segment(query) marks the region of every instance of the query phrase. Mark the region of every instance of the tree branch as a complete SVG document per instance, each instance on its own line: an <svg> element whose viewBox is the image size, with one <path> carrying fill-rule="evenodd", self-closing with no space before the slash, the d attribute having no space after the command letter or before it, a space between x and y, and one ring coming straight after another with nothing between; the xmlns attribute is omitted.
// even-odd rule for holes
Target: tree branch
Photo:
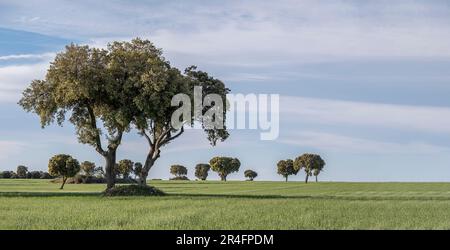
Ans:
<svg viewBox="0 0 450 250"><path fill-rule="evenodd" d="M123 130L121 129L119 129L117 133L117 136L114 137L116 138L110 139L110 144L108 146L109 149L118 149L116 148L120 145L122 138L123 134Z"/></svg>
<svg viewBox="0 0 450 250"><path fill-rule="evenodd" d="M181 127L180 131L175 135L165 139L162 143L162 145L163 145L175 139L181 135L181 133L182 135L184 131L184 127Z"/></svg>
<svg viewBox="0 0 450 250"><path fill-rule="evenodd" d="M169 128L161 134L158 138L155 143L155 145L159 147L161 145L163 145L161 143L170 132L171 130L171 128Z"/></svg>
<svg viewBox="0 0 450 250"><path fill-rule="evenodd" d="M91 128L94 130L95 130L95 148L97 152L104 156L106 156L106 152L105 151L102 147L101 139L100 136L99 131L97 127L95 115L91 106L89 105L87 105L87 109L89 114Z"/></svg>
<svg viewBox="0 0 450 250"><path fill-rule="evenodd" d="M142 137L143 135L147 140L150 146L153 147L153 142L149 135L146 133L145 129L141 129L140 134L141 132Z"/></svg>

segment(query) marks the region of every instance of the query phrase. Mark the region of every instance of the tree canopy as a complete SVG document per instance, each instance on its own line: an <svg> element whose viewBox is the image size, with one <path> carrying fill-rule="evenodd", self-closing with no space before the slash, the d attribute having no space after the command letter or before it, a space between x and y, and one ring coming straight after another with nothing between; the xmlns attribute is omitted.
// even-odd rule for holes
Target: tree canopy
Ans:
<svg viewBox="0 0 450 250"><path fill-rule="evenodd" d="M121 159L117 165L117 174L121 174L124 179L128 178L130 174L133 170L134 162L128 159L123 159L122 161Z"/></svg>
<svg viewBox="0 0 450 250"><path fill-rule="evenodd" d="M256 178L258 176L257 172L256 172L252 170L247 170L243 173L245 174L243 175L251 181L255 180L253 179Z"/></svg>
<svg viewBox="0 0 450 250"><path fill-rule="evenodd" d="M206 121L213 118L208 116L209 112L216 104L209 104L205 101L200 108L200 114L195 113L195 106L191 106L190 100L195 100L195 88L201 88L200 98L213 94L220 97L222 102L222 106L226 107L226 94L230 91L225 86L223 82L210 76L207 72L200 71L194 66L188 67L182 75L178 69L174 68L159 55L160 60L155 74L156 79L143 82L143 87L136 102L139 109L139 116L135 119L134 123L140 134L147 139L149 147L148 153L141 173L142 179L145 179L156 161L160 156L161 148L180 136L184 133L184 126L193 126L196 121L201 124L212 146L215 146L218 141L224 141L229 135L224 125L223 128L212 128L206 125ZM172 123L172 119L180 105L188 105L193 112L180 114L180 116L176 118L181 125L177 128ZM172 99L175 95L184 97L180 103L173 103ZM226 113L226 109L222 109L221 120L225 125ZM141 184L145 185L145 181Z"/></svg>
<svg viewBox="0 0 450 250"><path fill-rule="evenodd" d="M170 172L171 174L176 176L177 177L186 176L188 172L187 168L181 165L172 165L170 168Z"/></svg>
<svg viewBox="0 0 450 250"><path fill-rule="evenodd" d="M319 155L306 153L296 158L294 162L294 167L296 171L300 171L302 169L304 170L306 175L305 182L306 183L308 183L308 178L313 175L313 174L317 176L323 169L325 165L325 162Z"/></svg>
<svg viewBox="0 0 450 250"><path fill-rule="evenodd" d="M49 160L48 168L49 172L52 176L58 176L62 177L62 184L60 188L61 189L63 189L64 185L67 180L67 178L75 176L80 170L80 165L78 161L70 156L71 155L62 154L58 154L60 155L56 155Z"/></svg>
<svg viewBox="0 0 450 250"><path fill-rule="evenodd" d="M95 163L89 161L85 161L80 164L80 168L86 176L93 176L95 173L96 166Z"/></svg>
<svg viewBox="0 0 450 250"><path fill-rule="evenodd" d="M28 169L26 166L20 165L17 168L16 173L18 178L25 178L27 177Z"/></svg>
<svg viewBox="0 0 450 250"><path fill-rule="evenodd" d="M136 176L134 177L141 178L140 174L141 176L143 166L142 163L138 162L136 162L135 164L134 162L133 173Z"/></svg>
<svg viewBox="0 0 450 250"><path fill-rule="evenodd" d="M298 172L299 171L294 168L293 160L289 159L286 160L282 160L277 163L277 170L278 174L283 176L285 179L287 183L288 180L288 176L292 175L296 175Z"/></svg>
<svg viewBox="0 0 450 250"><path fill-rule="evenodd" d="M199 163L201 164L197 164L195 168L195 175L198 179L202 180L206 180L208 176L208 173L211 167L209 164Z"/></svg>
<svg viewBox="0 0 450 250"><path fill-rule="evenodd" d="M218 173L221 178L222 181L226 181L227 177L230 173L237 172L239 169L241 164L239 160L237 158L227 157L214 157L209 161L212 170Z"/></svg>

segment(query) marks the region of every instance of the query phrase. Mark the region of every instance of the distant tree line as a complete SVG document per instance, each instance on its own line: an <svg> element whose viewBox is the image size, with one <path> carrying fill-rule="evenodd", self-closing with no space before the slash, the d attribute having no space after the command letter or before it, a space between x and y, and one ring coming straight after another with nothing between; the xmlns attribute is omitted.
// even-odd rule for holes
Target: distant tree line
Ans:
<svg viewBox="0 0 450 250"><path fill-rule="evenodd" d="M50 179L54 178L52 175L47 172L39 171L29 171L27 166L20 165L16 168L16 172L12 171L4 171L0 172L0 178L7 179Z"/></svg>
<svg viewBox="0 0 450 250"><path fill-rule="evenodd" d="M94 162L85 161L80 164L76 159L69 155L61 154L53 156L49 161L48 170L54 177L59 177L58 182L62 183L60 188L63 189L66 182L78 184L83 183L83 184L94 183L106 183L107 180L105 172L102 167L97 167ZM135 163L128 159L124 159L116 163L113 169L113 173L117 182L122 183L139 183L140 174L142 169L142 164L138 162Z"/></svg>
<svg viewBox="0 0 450 250"><path fill-rule="evenodd" d="M76 159L69 155L60 154L53 157L49 160L48 172L38 171L28 171L27 167L22 165L18 166L16 172L10 171L6 171L0 172L0 178L39 179L48 179L59 178L57 182L61 182L61 189L63 189L66 182L73 183L106 183L106 176L103 167L97 167L94 162L85 161L80 164ZM280 160L277 164L277 171L287 182L290 175L297 175L302 169L305 173L305 183L308 183L309 177L314 176L317 183L318 179L318 175L324 170L325 162L319 155L307 153L293 159ZM228 175L239 171L241 163L237 158L217 156L213 158L207 163L200 163L195 166L195 177L200 180L206 180L211 170L217 173L220 177L222 181L226 181ZM139 183L146 182L146 175L142 175L143 164L139 162L134 162L128 159L124 159L115 164L113 173L117 182L126 183ZM170 166L170 173L175 176L169 180L190 180L187 176L188 170L185 166L177 164ZM252 181L259 175L256 171L249 169L244 171L244 176L248 181Z"/></svg>
<svg viewBox="0 0 450 250"><path fill-rule="evenodd" d="M16 171L4 171L0 172L0 178L7 179L54 179L54 182L61 183L60 189L63 189L66 183L84 184L93 183L106 183L105 173L102 166L98 167L94 162L86 161L79 163L79 161L70 155L64 154L59 154L54 156L49 160L48 167L48 172L40 171L29 171L28 167L21 165L17 167ZM118 161L114 168L114 173L118 182L123 183L138 183L142 167L142 164L138 162L135 163L128 159Z"/></svg>
<svg viewBox="0 0 450 250"><path fill-rule="evenodd" d="M284 177L286 182L288 181L288 177L292 175L297 175L299 171L304 170L306 176L305 179L305 183L308 183L309 177L314 176L317 183L318 181L318 175L324 170L325 162L319 155L315 154L306 153L294 159L295 160L290 159L282 160L277 163L277 170L278 174ZM210 160L209 164L203 163L197 164L195 168L195 176L200 180L207 180L209 170L212 170L218 174L222 181L226 181L229 174L236 172L238 172L241 165L239 159L228 157L215 157ZM187 175L188 171L187 168L181 165L172 165L170 168L170 173L176 176L170 180L188 180ZM259 174L255 171L250 169L244 170L244 176L249 181L253 181Z"/></svg>
<svg viewBox="0 0 450 250"><path fill-rule="evenodd" d="M234 172L238 172L241 164L237 158L227 157L215 157L210 160L209 164L205 163L201 163L196 165L195 170L195 176L200 180L206 180L208 176L209 171L212 170L217 173L220 177L222 181L226 181L228 175ZM181 165L172 165L170 168L170 173L176 177L170 179L172 180L188 180L187 175L188 171L187 168Z"/></svg>

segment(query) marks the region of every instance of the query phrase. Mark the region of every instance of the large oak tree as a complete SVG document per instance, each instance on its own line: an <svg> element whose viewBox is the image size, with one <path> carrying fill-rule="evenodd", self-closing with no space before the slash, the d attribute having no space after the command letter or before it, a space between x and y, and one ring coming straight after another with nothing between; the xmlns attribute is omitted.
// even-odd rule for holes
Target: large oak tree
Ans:
<svg viewBox="0 0 450 250"><path fill-rule="evenodd" d="M66 120L66 115L70 115L69 120L75 127L79 142L93 146L97 152L105 158L105 173L107 181L107 190L115 186L114 167L116 163L116 154L124 134L134 125L140 134L146 138L149 144L148 154L139 176L140 184L146 185L146 179L151 168L160 156L161 148L180 136L184 131L184 127L174 127L171 122L172 114L177 108L171 105L172 98L178 94L185 94L192 100L194 96L193 90L197 86L202 87L202 95L213 94L219 95L224 102L229 91L221 81L210 76L206 72L198 71L195 66L188 67L183 75L177 68L171 67L169 62L162 56L162 51L147 40L135 39L130 42L114 42L108 45L106 49L91 48L87 46L70 45L55 57L44 80L34 80L28 88L23 92L23 96L19 103L25 110L39 115L42 128L55 122L61 126ZM192 111L190 117L182 117L190 127L197 121L202 124L208 138L214 146L218 140L224 140L229 136L225 128L212 128L204 125L203 115L208 114L208 108L216 105L202 105L201 115ZM223 109L223 121L225 122L225 109Z"/></svg>
<svg viewBox="0 0 450 250"><path fill-rule="evenodd" d="M92 145L99 154L105 158L105 169L108 189L114 187L115 183L114 167L116 163L116 152L122 141L123 134L129 131L131 123L139 111L136 107L135 100L141 90L140 81L147 78L152 74L151 65L159 60L153 55L158 52L151 43L137 38L131 42L113 42L105 49L91 48L87 46L69 45L63 52L59 53L51 64L44 80L34 80L28 88L23 92L23 96L19 103L26 111L36 113L40 118L42 128L54 122L62 126L67 116L71 116L67 120L75 126L77 136L80 143Z"/></svg>

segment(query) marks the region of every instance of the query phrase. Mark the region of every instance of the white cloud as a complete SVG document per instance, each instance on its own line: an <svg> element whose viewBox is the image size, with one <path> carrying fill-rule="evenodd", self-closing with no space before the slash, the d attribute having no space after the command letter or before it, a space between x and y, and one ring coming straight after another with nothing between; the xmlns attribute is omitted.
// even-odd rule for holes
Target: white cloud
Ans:
<svg viewBox="0 0 450 250"><path fill-rule="evenodd" d="M239 1L215 2L193 1L188 4L181 2L142 2L130 4L125 1L116 1L105 4L82 1L52 1L48 0L32 9L28 8L28 4L17 1L7 3L15 8L15 12L3 14L0 20L6 26L65 37L69 29L73 36L102 41L120 37L128 38L138 36L150 38L169 53L200 58L208 63L250 65L272 65L278 62L320 62L324 61L398 58L402 59L421 58L436 58L449 60L450 56L450 35L447 31L450 20L447 14L449 8L448 4L431 1L383 1L360 3L360 1ZM24 17L18 19L11 16Z"/></svg>
<svg viewBox="0 0 450 250"><path fill-rule="evenodd" d="M328 124L335 125L339 124L361 126L390 128L403 130L427 132L432 133L450 133L450 107L445 107L400 105L363 102L357 102L299 97L282 96L280 99L280 110L282 113L281 124L285 118L287 122L308 122L318 124Z"/></svg>
<svg viewBox="0 0 450 250"><path fill-rule="evenodd" d="M21 92L30 84L32 80L37 79L42 79L45 75L48 66L48 62L41 62L39 63L33 64L17 65L0 67L0 102L16 102L19 100Z"/></svg>
<svg viewBox="0 0 450 250"><path fill-rule="evenodd" d="M23 59L49 59L54 57L55 55L55 53L44 53L42 54L24 54L10 55L0 56L0 61L18 60Z"/></svg>
<svg viewBox="0 0 450 250"><path fill-rule="evenodd" d="M378 154L419 154L442 153L450 153L450 148L421 142L401 143L397 143L364 139L360 138L329 133L310 131L304 131L306 132L295 133L279 140L278 142L290 145L306 147L310 147L329 152L361 153Z"/></svg>

